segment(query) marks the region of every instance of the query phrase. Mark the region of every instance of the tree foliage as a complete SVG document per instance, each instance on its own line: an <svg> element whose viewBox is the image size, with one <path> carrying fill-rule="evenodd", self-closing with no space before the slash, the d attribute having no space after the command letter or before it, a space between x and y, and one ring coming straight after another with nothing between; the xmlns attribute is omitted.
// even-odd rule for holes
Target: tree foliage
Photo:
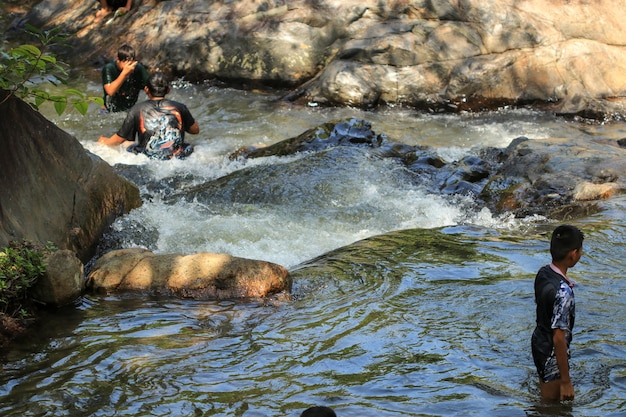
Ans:
<svg viewBox="0 0 626 417"><path fill-rule="evenodd" d="M65 89L62 94L51 94L42 87L49 83L55 86L66 85L69 77L66 64L56 58L50 50L54 46L68 47L66 34L61 33L59 27L44 31L26 24L26 32L35 37L39 46L24 44L13 48L8 51L0 50L0 87L10 93L0 102L0 106L13 95L20 97L31 105L36 110L45 102L52 102L58 115L64 113L68 105L72 106L83 115L86 114L90 101L102 105L102 98L89 96L78 90L70 88Z"/></svg>

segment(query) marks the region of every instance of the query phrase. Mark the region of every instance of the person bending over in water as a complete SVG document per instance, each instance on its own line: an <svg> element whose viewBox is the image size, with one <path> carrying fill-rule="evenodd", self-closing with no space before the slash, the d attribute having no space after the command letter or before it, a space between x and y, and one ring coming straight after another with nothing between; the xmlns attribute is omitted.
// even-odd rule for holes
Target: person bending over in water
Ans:
<svg viewBox="0 0 626 417"><path fill-rule="evenodd" d="M536 307L536 326L531 339L532 355L539 375L541 396L545 400L555 401L574 400L574 389L570 377L569 359L570 355L570 345L575 318L575 302L573 290L575 283L566 276L568 268L574 267L581 258L584 235L577 227L569 225L561 225L554 230L551 238L550 251L552 258L552 264L541 267L536 276L534 284Z"/></svg>
<svg viewBox="0 0 626 417"><path fill-rule="evenodd" d="M145 90L149 100L138 103L130 109L120 129L111 137L102 136L98 139L99 143L110 146L123 145L129 152L142 153L153 159L169 159L173 157L184 158L193 152L193 146L184 142L185 132L192 134L199 134L199 126L185 105L165 98L170 90L169 82L162 73L154 73L149 79ZM138 141L134 142L137 135Z"/></svg>

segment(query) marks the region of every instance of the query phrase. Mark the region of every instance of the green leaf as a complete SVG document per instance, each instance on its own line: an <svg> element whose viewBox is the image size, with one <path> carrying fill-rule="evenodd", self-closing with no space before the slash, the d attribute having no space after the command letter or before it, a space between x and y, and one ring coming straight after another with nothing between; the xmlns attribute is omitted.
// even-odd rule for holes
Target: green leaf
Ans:
<svg viewBox="0 0 626 417"><path fill-rule="evenodd" d="M89 107L87 102L83 101L81 101L73 103L74 106L80 114L85 115L87 112Z"/></svg>
<svg viewBox="0 0 626 417"><path fill-rule="evenodd" d="M67 102L63 100L64 101L54 101L54 106L57 113L59 115L63 114L64 110L65 111L67 104Z"/></svg>
<svg viewBox="0 0 626 417"><path fill-rule="evenodd" d="M47 67L46 62L43 61L39 59L34 64L34 65L39 71L39 73L45 73Z"/></svg>
<svg viewBox="0 0 626 417"><path fill-rule="evenodd" d="M36 57L42 54L41 50L33 45L22 45L15 48L11 51L14 56L25 56Z"/></svg>
<svg viewBox="0 0 626 417"><path fill-rule="evenodd" d="M57 60L56 57L55 57L51 55L42 55L40 58L42 61L53 64L56 64Z"/></svg>
<svg viewBox="0 0 626 417"><path fill-rule="evenodd" d="M34 26L28 23L26 23L25 26L27 32L32 34L35 35L39 35L43 33L41 29Z"/></svg>
<svg viewBox="0 0 626 417"><path fill-rule="evenodd" d="M35 97L35 105L38 109L41 105L45 100L46 99L41 96L37 95Z"/></svg>
<svg viewBox="0 0 626 417"><path fill-rule="evenodd" d="M72 95L77 96L82 98L86 95L85 94L78 90L70 88L65 90L65 94L68 96Z"/></svg>
<svg viewBox="0 0 626 417"><path fill-rule="evenodd" d="M104 102L103 98L99 97L88 97L88 101L89 100L101 106L104 106Z"/></svg>
<svg viewBox="0 0 626 417"><path fill-rule="evenodd" d="M45 101L50 100L51 100L51 97L49 93L43 90L38 88L34 88L29 91L30 95L33 96L36 100L40 99Z"/></svg>

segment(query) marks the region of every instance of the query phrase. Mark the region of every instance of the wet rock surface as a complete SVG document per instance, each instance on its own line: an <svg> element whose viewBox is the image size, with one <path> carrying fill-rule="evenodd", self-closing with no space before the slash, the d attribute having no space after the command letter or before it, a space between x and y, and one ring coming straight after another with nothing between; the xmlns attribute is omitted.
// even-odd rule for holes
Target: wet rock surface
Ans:
<svg viewBox="0 0 626 417"><path fill-rule="evenodd" d="M568 218L580 216L597 210L596 202L622 192L626 187L623 175L626 170L626 151L617 141L572 139L548 139L534 140L524 137L517 138L505 149L483 149L476 155L467 156L457 161L447 161L437 154L436 150L421 146L411 146L389 141L384 134L377 134L365 120L352 119L326 124L319 128L310 130L297 137L285 140L269 147L250 151L246 150L234 152L233 157L263 157L289 154L331 152L328 148L359 147L363 145L362 138L374 138L363 151L381 157L397 159L412 175L413 180L426 185L428 190L436 194L457 194L474 196L478 203L487 207L496 213L510 212L517 216L541 215L558 218ZM195 187L185 193L188 198L200 198L204 195L211 195L221 181L231 183L242 179L241 173L237 173L230 178ZM341 139L325 142L323 147L319 146L319 130L326 132L342 131ZM351 140L351 131L345 126L360 125Z"/></svg>

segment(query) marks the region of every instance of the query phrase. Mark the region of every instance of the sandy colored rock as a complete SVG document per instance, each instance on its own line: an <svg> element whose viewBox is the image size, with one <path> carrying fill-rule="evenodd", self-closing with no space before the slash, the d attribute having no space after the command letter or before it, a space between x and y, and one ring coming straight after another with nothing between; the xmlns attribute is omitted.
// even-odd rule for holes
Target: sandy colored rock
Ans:
<svg viewBox="0 0 626 417"><path fill-rule="evenodd" d="M191 0L180 2L137 0L129 13L109 25L94 20L94 3L44 0L23 19L36 26L60 26L68 33L74 33L72 57L80 62L90 62L113 57L120 43L131 43L140 53L141 60L152 69L184 75L186 80L199 81L215 78L236 83L278 85L295 89L288 97L302 102L369 107L388 104L414 106L430 110L449 111L490 109L507 104L542 104L564 113L594 112L623 113L626 107L626 12L622 0L571 1L533 0L394 1L362 0L289 1L271 0L260 3L251 0L226 3Z"/></svg>
<svg viewBox="0 0 626 417"><path fill-rule="evenodd" d="M620 187L615 183L608 183L598 184L587 182L584 182L577 184L573 192L573 197L575 200L584 201L605 199L614 195L620 191Z"/></svg>
<svg viewBox="0 0 626 417"><path fill-rule="evenodd" d="M253 298L266 296L291 290L292 281L287 269L279 265L264 261L235 257L226 254L202 253L188 255L174 254L159 255L144 249L135 248L111 251L98 259L88 276L87 288L93 291L142 291L167 295L171 294L189 298L202 299Z"/></svg>

